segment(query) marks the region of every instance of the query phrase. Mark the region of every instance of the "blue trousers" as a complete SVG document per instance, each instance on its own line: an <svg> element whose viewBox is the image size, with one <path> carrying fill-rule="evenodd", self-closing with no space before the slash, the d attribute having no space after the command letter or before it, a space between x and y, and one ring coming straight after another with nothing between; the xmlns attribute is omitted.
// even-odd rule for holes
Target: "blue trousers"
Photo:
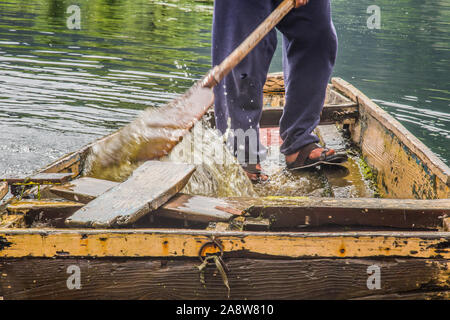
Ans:
<svg viewBox="0 0 450 320"><path fill-rule="evenodd" d="M276 26L283 36L283 68L286 91L286 103L280 123L280 134L283 141L281 152L286 155L294 153L307 144L320 141L312 132L319 123L328 84L335 61L337 49L337 36L331 17L330 0L311 0L307 5L293 10ZM261 117L263 104L263 88L271 61L277 45L276 31L272 30L242 62L219 84L215 88L215 117L217 128L224 134L231 125L231 131L238 129L245 131L255 128L257 136L257 144L248 142L242 146L242 141L234 144L234 151L246 149L245 163L251 155L257 156L257 162L264 160L267 150L259 141L259 122ZM218 65L279 5L282 0L215 0L212 37L212 64Z"/></svg>

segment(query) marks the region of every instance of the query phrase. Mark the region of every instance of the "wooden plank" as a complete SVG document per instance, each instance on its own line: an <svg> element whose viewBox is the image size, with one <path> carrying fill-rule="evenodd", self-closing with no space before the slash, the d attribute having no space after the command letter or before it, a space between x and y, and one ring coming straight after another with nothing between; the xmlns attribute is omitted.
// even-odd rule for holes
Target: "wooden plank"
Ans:
<svg viewBox="0 0 450 320"><path fill-rule="evenodd" d="M267 197L268 198L249 199L249 203L253 204L245 211L256 217L260 216L270 219L272 228L294 228L301 225L318 226L331 225L385 227L416 229L437 229L442 228L442 218L450 214L450 199L434 200L422 200L358 198L347 199L323 198Z"/></svg>
<svg viewBox="0 0 450 320"><path fill-rule="evenodd" d="M19 201L11 203L12 204L7 205L7 210L11 213L26 213L30 211L38 211L53 210L74 209L78 209L84 206L81 203L70 201L42 200L36 200L24 199Z"/></svg>
<svg viewBox="0 0 450 320"><path fill-rule="evenodd" d="M21 215L26 219L24 220L27 224L32 226L36 225L42 227L42 226L51 227L64 227L64 220L80 208L84 206L84 204L71 201L63 201L51 199L41 200L24 199L19 201L8 204L6 208L10 214Z"/></svg>
<svg viewBox="0 0 450 320"><path fill-rule="evenodd" d="M234 203L225 199L198 196L194 196L183 194L178 194L167 202L156 211L155 214L166 217L184 220L202 222L204 223L224 221L228 221L237 215L241 215L243 212L243 208L240 208Z"/></svg>
<svg viewBox="0 0 450 320"><path fill-rule="evenodd" d="M72 177L72 173L38 173L38 174L26 177L19 177L7 176L0 178L0 181L5 181L10 184L17 183L23 183L30 182L40 184L44 184L63 183L68 181Z"/></svg>
<svg viewBox="0 0 450 320"><path fill-rule="evenodd" d="M446 231L450 232L450 217L447 217L443 219L443 230Z"/></svg>
<svg viewBox="0 0 450 320"><path fill-rule="evenodd" d="M308 225L312 227L317 227L329 225L379 227L411 229L442 229L443 217L450 215L450 199L436 200L424 200L360 198L323 198L301 197L273 197L275 196L256 198L230 198L222 199L184 195L171 201L166 204L170 212L167 216L201 222L219 221L224 212L236 215L245 212L255 217L262 217L271 220L271 228L291 228ZM219 207L219 213L213 206L222 204L222 200L226 207ZM225 214L223 218L227 219L232 217Z"/></svg>
<svg viewBox="0 0 450 320"><path fill-rule="evenodd" d="M321 115L320 124L327 124L339 122L349 121L354 122L358 117L358 107L357 103L351 102L338 105L325 105L322 111ZM267 107L263 108L260 124L260 128L266 128L270 127L279 126L279 122L283 113L284 107ZM215 126L214 110L209 110L208 115L210 116L209 120L212 127L216 127Z"/></svg>
<svg viewBox="0 0 450 320"><path fill-rule="evenodd" d="M25 216L22 214L9 214L3 213L5 214L0 215L0 228L24 228L26 227Z"/></svg>
<svg viewBox="0 0 450 320"><path fill-rule="evenodd" d="M0 230L0 258L31 257L129 257L168 257L198 258L200 248L211 241L212 237L221 244L225 257L294 258L343 258L394 257L429 258L450 259L450 232L330 232L252 232L228 231L224 232L182 229L135 229L105 230L85 229L81 230L59 229L8 229Z"/></svg>
<svg viewBox="0 0 450 320"><path fill-rule="evenodd" d="M267 219L262 218L258 217L259 218L250 217L246 217L243 223L243 228L244 230L255 231L266 231L270 230L271 224L271 222Z"/></svg>
<svg viewBox="0 0 450 320"><path fill-rule="evenodd" d="M337 105L325 105L322 111L321 115L320 124L327 124L339 122L343 122L345 120L356 119L358 116L358 105L353 102ZM283 107L269 107L263 109L262 116L260 122L261 128L268 127L278 126L280 120L283 113Z"/></svg>
<svg viewBox="0 0 450 320"><path fill-rule="evenodd" d="M182 260L163 260L147 258L133 259L111 259L73 258L53 259L35 258L33 259L5 259L0 261L0 294L5 300L14 299L114 299L130 299L134 300L157 299L208 300L212 299L227 300L227 291L215 267L209 267L204 270L205 286L199 281L198 259ZM416 294L430 295L449 290L449 262L442 260L418 259L313 259L297 260L275 259L224 259L228 269L227 276L230 287L230 298L242 300L303 299L351 299L389 296L394 299L398 296ZM380 271L380 289L371 290L367 287L368 269L372 266L378 266ZM68 272L70 266L78 266L80 270L80 280L81 290L68 290L67 279L72 273Z"/></svg>
<svg viewBox="0 0 450 320"><path fill-rule="evenodd" d="M126 225L134 222L149 212L157 209L185 186L196 167L188 164L154 161L147 161L134 171L132 175L124 182L114 187L91 202L79 210L72 216L66 220L66 224L70 226L88 226L97 228L106 227L110 227L116 225Z"/></svg>
<svg viewBox="0 0 450 320"><path fill-rule="evenodd" d="M208 231L214 231L218 232L231 231L232 225L231 227L230 223L222 222L210 222L207 228L205 229Z"/></svg>
<svg viewBox="0 0 450 320"><path fill-rule="evenodd" d="M118 130L115 133L109 134L89 143L78 150L65 155L58 159L39 171L39 173L63 173L65 172L72 173L72 178L77 176L84 170L83 165L86 160L87 155L92 151L93 147L113 138L114 136L118 134Z"/></svg>
<svg viewBox="0 0 450 320"><path fill-rule="evenodd" d="M378 184L386 197L397 198L450 198L450 168L444 163L427 147L402 125L365 95L347 82L339 78L333 78L332 82L335 87L354 101L359 103L360 119L352 128L352 138L361 148L364 157L370 166L378 171Z"/></svg>
<svg viewBox="0 0 450 320"><path fill-rule="evenodd" d="M0 200L1 200L5 197L9 190L8 183L3 181L2 183L0 180Z"/></svg>
<svg viewBox="0 0 450 320"><path fill-rule="evenodd" d="M263 88L264 93L280 92L284 92L285 90L284 81L284 77L283 72L279 72L275 73L269 73Z"/></svg>
<svg viewBox="0 0 450 320"><path fill-rule="evenodd" d="M54 186L50 188L51 192L66 199L83 203L87 203L93 200L113 187L118 185L119 183L111 181L92 178L90 177L83 177L78 179L74 180L67 184L60 186Z"/></svg>
<svg viewBox="0 0 450 320"><path fill-rule="evenodd" d="M264 88L263 105L266 107L280 107L285 105L285 91L283 75L282 73L272 73L268 75ZM336 105L343 104L353 101L336 91L334 87L330 83L327 87L325 100L324 105Z"/></svg>

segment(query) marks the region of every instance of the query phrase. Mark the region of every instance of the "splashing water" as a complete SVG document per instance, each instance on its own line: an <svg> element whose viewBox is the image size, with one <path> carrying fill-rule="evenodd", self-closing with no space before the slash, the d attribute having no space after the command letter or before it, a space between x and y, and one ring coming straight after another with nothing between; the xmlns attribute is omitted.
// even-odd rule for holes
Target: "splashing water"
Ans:
<svg viewBox="0 0 450 320"><path fill-rule="evenodd" d="M168 161L190 163L194 163L197 168L182 192L191 194L220 197L243 197L256 196L253 186L242 168L226 146L223 136L216 130L210 127L208 120L204 119L205 120L197 122L192 131L187 135L182 140L163 161Z"/></svg>
<svg viewBox="0 0 450 320"><path fill-rule="evenodd" d="M226 147L223 138L218 131L211 128L208 119L202 119L196 122L192 110L184 112L175 104L167 106L165 110L161 108L149 108L136 120L112 135L95 144L87 158L85 165L84 174L92 177L120 182L128 178L135 169L146 160L158 158L163 161L190 163L196 165L196 170L183 191L185 193L208 196L223 197L240 197L256 196L252 184L239 164ZM191 131L187 130L188 122L196 123Z"/></svg>

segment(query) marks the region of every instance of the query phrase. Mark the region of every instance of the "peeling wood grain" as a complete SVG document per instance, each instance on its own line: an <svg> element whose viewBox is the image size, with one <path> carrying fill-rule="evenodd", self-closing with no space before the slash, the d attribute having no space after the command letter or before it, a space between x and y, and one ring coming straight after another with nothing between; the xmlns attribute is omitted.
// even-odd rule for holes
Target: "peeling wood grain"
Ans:
<svg viewBox="0 0 450 320"><path fill-rule="evenodd" d="M54 229L39 230L33 229L11 229L9 230L0 230L0 237L12 245L0 250L0 257L10 258L17 257L59 257L61 252L65 252L65 256L80 257L84 256L101 257L197 257L201 246L210 241L212 236L222 244L226 256L247 257L272 257L299 258L330 257L337 258L392 257L437 258L450 259L450 233L446 232L335 232L331 233L311 232L294 233L270 232L223 232L183 229L179 230L161 229L104 230L86 229L82 230Z"/></svg>
<svg viewBox="0 0 450 320"><path fill-rule="evenodd" d="M72 201L50 200L39 200L23 199L23 200L10 203L7 207L7 211L13 214L19 214L24 216L24 225L32 225L37 223L39 225L45 225L48 227L64 227L64 220L76 211L84 206L84 204ZM12 225L9 227L18 227Z"/></svg>
<svg viewBox="0 0 450 320"><path fill-rule="evenodd" d="M53 210L74 209L78 209L84 206L80 203L71 201L43 200L38 200L24 199L19 201L11 203L7 206L7 210L11 213L26 213L33 210L45 211L46 210Z"/></svg>
<svg viewBox="0 0 450 320"><path fill-rule="evenodd" d="M196 167L188 164L156 161L147 161L134 171L132 175L124 182L112 188L95 199L79 210L66 220L67 226L85 226L98 228L125 225L133 223L149 212L157 209L185 186Z"/></svg>
<svg viewBox="0 0 450 320"><path fill-rule="evenodd" d="M198 262L197 258L185 261L176 260L138 259L76 259L72 258L56 259L39 259L26 258L0 260L0 295L7 299L181 299L227 299L227 291L218 272L212 267L208 267L205 272L206 287L199 282ZM448 261L440 260L405 259L340 259L278 260L244 259L224 259L228 269L228 278L231 289L231 299L351 299L377 297L386 297L394 299L415 295L438 297L440 293L450 289ZM69 290L66 283L68 275L65 270L72 265L80 266L81 290ZM367 289L368 266L379 265L381 273L381 287L378 291Z"/></svg>
<svg viewBox="0 0 450 320"><path fill-rule="evenodd" d="M73 176L69 173L37 173L39 174L32 175L28 177L6 176L0 178L0 181L5 181L9 183L9 184L18 183L31 182L41 184L62 183L66 182Z"/></svg>
<svg viewBox="0 0 450 320"><path fill-rule="evenodd" d="M8 183L3 181L0 181L0 200L1 200L5 197L9 190Z"/></svg>
<svg viewBox="0 0 450 320"><path fill-rule="evenodd" d="M396 120L361 92L345 81L339 78L333 78L332 82L335 87L360 105L360 122L353 129L353 140L360 145L364 156L367 158L367 162L379 172L379 184L386 189L386 195L390 197L405 198L450 198L450 168L446 165L427 147Z"/></svg>
<svg viewBox="0 0 450 320"><path fill-rule="evenodd" d="M22 214L3 214L1 215L0 216L0 228L24 228L26 227L25 216Z"/></svg>
<svg viewBox="0 0 450 320"><path fill-rule="evenodd" d="M358 117L358 106L355 102L350 102L337 105L324 105L321 115L320 124L329 124L339 122L345 122L343 121L354 123L356 118ZM264 107L262 113L260 121L260 128L267 128L277 126L279 126L279 122L283 113L284 107L280 106L281 107ZM208 113L209 117L209 121L212 127L215 127L215 122L214 111L210 110Z"/></svg>
<svg viewBox="0 0 450 320"><path fill-rule="evenodd" d="M437 229L442 228L442 218L450 213L450 199L432 200L385 199L363 198L339 199L333 198L285 197L267 197L263 198L246 198L238 201L237 198L232 198L237 202L247 202L248 208L246 212L255 217L260 216L271 220L271 228L294 228L299 225L320 226L326 225L361 226L386 227L414 229L414 228Z"/></svg>
<svg viewBox="0 0 450 320"><path fill-rule="evenodd" d="M92 178L90 177L81 177L83 178L76 179L67 184L60 186L54 186L50 188L51 192L66 199L83 203L87 203L93 200L113 187L118 185L119 183L111 181Z"/></svg>
<svg viewBox="0 0 450 320"><path fill-rule="evenodd" d="M228 221L236 215L242 215L243 209L239 210L236 206L225 199L200 196L194 196L183 194L178 194L171 199L155 212L155 214L166 217L184 220L208 223L211 222Z"/></svg>

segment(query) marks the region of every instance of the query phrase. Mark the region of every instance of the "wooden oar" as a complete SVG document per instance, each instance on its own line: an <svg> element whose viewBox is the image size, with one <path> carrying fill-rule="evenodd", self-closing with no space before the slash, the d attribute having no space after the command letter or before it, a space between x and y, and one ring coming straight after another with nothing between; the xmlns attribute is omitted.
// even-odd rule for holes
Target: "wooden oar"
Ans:
<svg viewBox="0 0 450 320"><path fill-rule="evenodd" d="M142 161L154 159L167 155L170 151L206 112L213 103L213 88L238 64L244 59L247 55L282 19L295 5L295 0L284 0L274 12L237 48L219 65L210 70L204 78L192 86L185 94L161 108L149 108L137 119L113 135L95 145L88 160L91 176L120 180L129 175L134 168L132 164Z"/></svg>

